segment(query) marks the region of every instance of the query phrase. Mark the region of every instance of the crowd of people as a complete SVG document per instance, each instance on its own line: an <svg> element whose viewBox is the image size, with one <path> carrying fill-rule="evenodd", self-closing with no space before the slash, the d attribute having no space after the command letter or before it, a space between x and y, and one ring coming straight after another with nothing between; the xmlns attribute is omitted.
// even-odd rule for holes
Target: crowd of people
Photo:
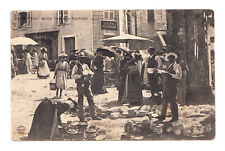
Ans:
<svg viewBox="0 0 225 151"><path fill-rule="evenodd" d="M188 69L183 60L179 58L175 50L167 48L159 51L152 47L149 48L145 54L143 51L118 49L114 46L113 50L115 55L112 57L107 56L97 49L94 59L90 59L85 53L79 50L72 50L70 56L63 52L59 54L54 71L54 75L56 90L56 98L61 98L63 91L67 86L67 79L71 78L75 80L78 96L78 102L73 101L77 99L68 98L75 104L78 110L77 115L81 122L85 122L84 110L83 106L84 102L84 95L87 99L89 107L89 116L94 120L101 120L101 118L97 116L95 110L94 95L99 95L107 93L105 86L104 70L110 70L114 73L115 85L118 91L118 100L120 104L129 103L131 106L142 105L143 95L142 93L143 89L150 89L149 97L150 97L149 101L156 101L162 105L161 113L158 117L159 121L165 119L168 106L170 104L172 115L171 123L178 120L178 111L177 98L181 99L185 99L184 91L177 92L178 86L182 88L179 83L183 84L186 82L180 82L185 79L186 73ZM53 109L51 105L55 101L48 99L42 102L35 111L35 115L29 137L32 139L36 139L36 133L39 134L40 127L43 122L34 124L39 117L40 116L46 116L50 117L50 114L46 115L40 111L43 106L49 106L49 110L54 110L58 113L51 117L58 118L55 120L60 125L60 115L71 107L65 102L56 102L56 106L52 105L58 109ZM36 66L38 73L38 77L42 77L45 78L49 76L49 70L47 62L46 48L42 48L41 53L38 58ZM49 138L51 135L45 136L48 134L43 132L43 137ZM42 131L48 131L47 127L54 127L49 125Z"/></svg>
<svg viewBox="0 0 225 151"><path fill-rule="evenodd" d="M17 57L17 55L16 51L12 50L11 51L11 78L14 78L17 74L21 74L36 73L38 78L46 78L50 76L50 70L48 64L47 48L43 47L39 50L42 52L38 55L38 54L36 49L33 49L32 51L28 49L23 50L22 49L20 53L17 53L21 56L19 57Z"/></svg>
<svg viewBox="0 0 225 151"><path fill-rule="evenodd" d="M82 50L72 50L69 56L65 53L59 54L58 59L55 63L54 73L54 78L56 82L56 97L61 99L63 91L67 86L67 78L74 78L77 85L78 99L78 115L81 121L84 121L83 112L83 96L86 96L89 104L90 114L94 119L101 119L95 115L94 108L94 99L93 95L103 94L107 93L105 86L104 70L109 70L114 74L114 83L118 91L118 100L121 104L128 103L131 105L141 105L143 98L142 89L150 89L149 97L157 103L162 104L162 112L158 119L164 119L169 102L170 104L173 118L171 119L174 121L178 120L177 97L183 104L185 101L185 83L186 73L188 69L183 60L178 57L176 51L167 47L161 50L157 50L153 47L150 47L145 53L141 50L136 50L120 49L116 47L112 47L115 56L107 56L97 49L95 53L94 59L90 59ZM34 48L31 55L29 50L25 50L22 54L22 57L19 65L18 60L14 51L11 51L11 59L12 79L18 71L23 74L37 71L37 78L47 78L50 74L48 63L47 49L42 47L39 56ZM177 94L178 86L182 89Z"/></svg>
<svg viewBox="0 0 225 151"><path fill-rule="evenodd" d="M62 89L65 89L66 77L76 78L78 97L78 110L80 119L83 120L83 96L86 95L90 109L90 113L95 119L99 119L94 114L94 107L93 94L102 94L107 93L104 84L104 70L109 69L113 72L116 86L118 90L118 101L121 103L128 103L131 105L141 105L143 97L142 90L147 89L151 90L149 96L153 101L157 101L156 103L162 104L162 112L158 119L165 119L165 115L169 103L170 104L173 118L172 121L178 120L177 97L184 103L186 91L185 93L183 90L177 93L178 87L185 87L185 82L187 67L182 59L181 60L173 49L165 48L158 52L154 47L150 47L147 54L140 51L133 51L114 48L115 56L111 57L105 56L99 51L97 49L95 59L91 60L82 52L78 51L74 51L73 56L70 56L69 67L66 62L64 69L58 69L59 64L63 64L64 58L56 65L55 74L58 75L58 70L72 75L68 76L62 75L55 78L60 80L65 83L62 88L56 81L57 89L56 95L58 96L58 88L61 89L60 96ZM69 68L72 70L70 73ZM58 56L61 58L62 55Z"/></svg>

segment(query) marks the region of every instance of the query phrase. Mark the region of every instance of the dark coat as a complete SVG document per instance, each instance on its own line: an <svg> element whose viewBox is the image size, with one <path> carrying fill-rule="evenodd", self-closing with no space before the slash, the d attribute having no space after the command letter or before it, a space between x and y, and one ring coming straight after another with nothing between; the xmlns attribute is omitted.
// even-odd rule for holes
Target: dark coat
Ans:
<svg viewBox="0 0 225 151"><path fill-rule="evenodd" d="M57 125L57 110L56 105L52 103L49 99L45 99L40 103L35 111L34 117L33 118L32 125L30 131L28 135L28 139L31 140L52 140L54 132L55 132Z"/></svg>

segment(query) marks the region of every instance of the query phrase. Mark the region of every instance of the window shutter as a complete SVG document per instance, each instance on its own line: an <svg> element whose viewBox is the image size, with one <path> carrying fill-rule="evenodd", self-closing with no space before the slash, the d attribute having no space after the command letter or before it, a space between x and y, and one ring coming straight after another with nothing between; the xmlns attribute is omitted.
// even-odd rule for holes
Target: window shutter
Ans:
<svg viewBox="0 0 225 151"><path fill-rule="evenodd" d="M61 15L61 11L59 9L57 12L57 25L60 25L60 21L62 16Z"/></svg>
<svg viewBox="0 0 225 151"><path fill-rule="evenodd" d="M32 25L32 16L31 11L28 11L27 14L27 27L31 27Z"/></svg>
<svg viewBox="0 0 225 151"><path fill-rule="evenodd" d="M64 10L63 13L63 23L68 24L70 23L70 14L69 10Z"/></svg>
<svg viewBox="0 0 225 151"><path fill-rule="evenodd" d="M104 19L106 20L110 19L107 17L109 16L109 12L107 11L108 10L104 11Z"/></svg>
<svg viewBox="0 0 225 151"><path fill-rule="evenodd" d="M17 13L17 28L21 28L21 20L20 15L21 14Z"/></svg>
<svg viewBox="0 0 225 151"><path fill-rule="evenodd" d="M18 23L18 14L16 10L13 14L12 19L12 25L13 29L17 29Z"/></svg>
<svg viewBox="0 0 225 151"><path fill-rule="evenodd" d="M110 11L109 19L112 20L114 20L114 10Z"/></svg>

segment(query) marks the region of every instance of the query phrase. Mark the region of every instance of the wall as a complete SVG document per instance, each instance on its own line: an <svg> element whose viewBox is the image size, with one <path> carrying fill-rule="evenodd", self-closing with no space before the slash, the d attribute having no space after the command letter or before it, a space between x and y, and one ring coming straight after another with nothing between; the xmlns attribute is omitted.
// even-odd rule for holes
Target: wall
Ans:
<svg viewBox="0 0 225 151"><path fill-rule="evenodd" d="M157 47L156 48L157 50L161 49L161 43L158 38L157 33L157 31L166 31L166 11L164 10L151 10L153 13L153 14L149 19L148 12L149 10L131 10L131 22L132 27L131 30L131 34L134 34L141 37L147 38L154 41L155 42L136 42L130 45L130 48L133 49L147 49L151 46ZM136 16L136 29L135 29L134 25L135 27L135 14Z"/></svg>
<svg viewBox="0 0 225 151"><path fill-rule="evenodd" d="M109 37L118 36L119 34L119 12L118 10L114 10L115 14L115 20L117 23L117 30L109 30L101 29L101 21L104 20L103 15L103 10L94 10L92 11L93 17L93 48L94 52L98 47L101 47L105 45L111 46L109 45L117 45L119 44L111 43L106 43L102 41L102 39L109 38Z"/></svg>

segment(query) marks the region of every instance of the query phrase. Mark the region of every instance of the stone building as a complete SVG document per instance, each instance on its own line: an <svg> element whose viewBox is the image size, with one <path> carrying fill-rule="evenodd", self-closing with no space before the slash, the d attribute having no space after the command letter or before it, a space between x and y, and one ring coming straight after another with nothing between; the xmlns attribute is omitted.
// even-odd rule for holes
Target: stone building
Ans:
<svg viewBox="0 0 225 151"><path fill-rule="evenodd" d="M11 38L22 36L28 37L36 41L39 45L34 47L45 47L48 49L48 53L49 59L55 60L60 52L64 52L69 53L70 50L75 49L81 49L85 48L93 51L97 48L105 45L101 40L108 37L113 36L119 35L118 16L118 11L114 10L76 10L72 11L66 10L54 10L52 11L11 11ZM19 46L14 48L17 49L23 49Z"/></svg>
<svg viewBox="0 0 225 151"><path fill-rule="evenodd" d="M135 49L144 50L148 49L149 46L155 46L158 50L161 47L163 38L160 37L168 35L167 34L167 27L166 10L124 10L124 15L125 23L124 29L125 27L124 33L128 33L129 34L147 38L154 41L155 42L141 42L131 43L130 46L131 49Z"/></svg>

